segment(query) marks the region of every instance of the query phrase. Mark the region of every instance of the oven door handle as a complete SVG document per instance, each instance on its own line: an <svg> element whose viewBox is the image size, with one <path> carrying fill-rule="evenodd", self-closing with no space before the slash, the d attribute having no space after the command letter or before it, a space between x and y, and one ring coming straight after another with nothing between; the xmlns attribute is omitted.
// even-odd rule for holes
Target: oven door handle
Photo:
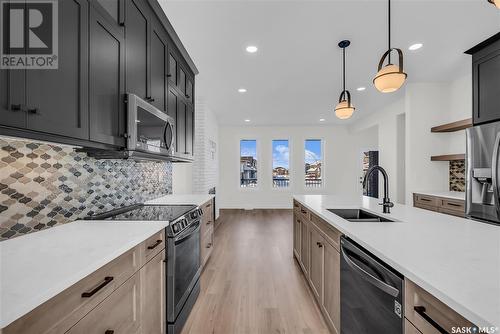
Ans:
<svg viewBox="0 0 500 334"><path fill-rule="evenodd" d="M342 246L341 251L342 255L347 264L352 269L360 275L366 281L382 291L396 298L399 294L399 290L392 286L378 279L354 263L346 253L346 249Z"/></svg>
<svg viewBox="0 0 500 334"><path fill-rule="evenodd" d="M188 230L186 230L174 239L174 241L175 245L176 245L192 237L196 232L196 230L198 230L200 226L200 221L198 220L197 222L190 226Z"/></svg>

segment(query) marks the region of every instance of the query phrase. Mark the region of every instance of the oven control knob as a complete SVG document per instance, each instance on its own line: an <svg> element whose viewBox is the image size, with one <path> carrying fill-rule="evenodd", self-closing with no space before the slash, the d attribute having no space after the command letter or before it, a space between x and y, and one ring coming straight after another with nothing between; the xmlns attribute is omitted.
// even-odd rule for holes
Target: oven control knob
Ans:
<svg viewBox="0 0 500 334"><path fill-rule="evenodd" d="M196 219L198 216L198 212L196 211L192 211L190 215L191 219Z"/></svg>
<svg viewBox="0 0 500 334"><path fill-rule="evenodd" d="M182 225L184 228L187 227L188 223L186 219L183 219L182 221Z"/></svg>
<svg viewBox="0 0 500 334"><path fill-rule="evenodd" d="M178 233L180 229L179 226L179 224L177 223L175 224L173 224L172 228L174 233Z"/></svg>

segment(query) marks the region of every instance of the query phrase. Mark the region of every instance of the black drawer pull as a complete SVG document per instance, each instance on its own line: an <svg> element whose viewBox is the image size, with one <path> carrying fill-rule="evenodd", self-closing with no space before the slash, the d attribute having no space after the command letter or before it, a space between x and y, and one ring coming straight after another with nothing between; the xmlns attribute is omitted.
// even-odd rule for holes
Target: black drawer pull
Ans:
<svg viewBox="0 0 500 334"><path fill-rule="evenodd" d="M431 202L431 200L426 198L420 198L421 201Z"/></svg>
<svg viewBox="0 0 500 334"><path fill-rule="evenodd" d="M91 297L107 285L113 281L114 277L108 276L106 277L105 277L103 282L95 288L89 292L86 292L82 293L81 297L83 298L87 298Z"/></svg>
<svg viewBox="0 0 500 334"><path fill-rule="evenodd" d="M27 109L28 113L32 114L36 114L38 113L38 109L36 108L29 108Z"/></svg>
<svg viewBox="0 0 500 334"><path fill-rule="evenodd" d="M21 109L21 105L19 104L12 104L11 107L11 111L20 111Z"/></svg>
<svg viewBox="0 0 500 334"><path fill-rule="evenodd" d="M458 207L461 207L462 205L454 203L448 202L447 201L447 205Z"/></svg>
<svg viewBox="0 0 500 334"><path fill-rule="evenodd" d="M207 221L206 225L209 225L213 222L210 220L208 221Z"/></svg>
<svg viewBox="0 0 500 334"><path fill-rule="evenodd" d="M307 212L308 211L302 210L301 209L301 213L306 214Z"/></svg>
<svg viewBox="0 0 500 334"><path fill-rule="evenodd" d="M449 334L449 332L447 331L442 327L435 321L426 313L426 308L423 306L415 306L414 309L419 315L431 325L439 332L443 334Z"/></svg>
<svg viewBox="0 0 500 334"><path fill-rule="evenodd" d="M207 248L211 248L212 244L213 243L208 243L206 247Z"/></svg>
<svg viewBox="0 0 500 334"><path fill-rule="evenodd" d="M324 245L320 242L317 242L317 246L320 248L324 247L322 246Z"/></svg>
<svg viewBox="0 0 500 334"><path fill-rule="evenodd" d="M114 334L114 330L107 330L106 329L105 334Z"/></svg>
<svg viewBox="0 0 500 334"><path fill-rule="evenodd" d="M162 240L157 240L154 244L147 247L147 249L151 250L155 248L162 243Z"/></svg>
<svg viewBox="0 0 500 334"><path fill-rule="evenodd" d="M209 207L211 207L211 203L210 203L206 205L207 209Z"/></svg>

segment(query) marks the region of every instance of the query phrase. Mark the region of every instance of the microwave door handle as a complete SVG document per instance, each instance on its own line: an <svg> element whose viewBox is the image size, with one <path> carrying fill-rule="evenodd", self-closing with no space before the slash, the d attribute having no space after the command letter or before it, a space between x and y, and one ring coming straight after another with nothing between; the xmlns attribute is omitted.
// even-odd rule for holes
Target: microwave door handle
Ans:
<svg viewBox="0 0 500 334"><path fill-rule="evenodd" d="M167 151L168 150L170 150L173 144L173 140L174 136L173 131L173 127L169 119L164 129L164 138ZM170 139L167 139L167 131L169 127L170 129Z"/></svg>
<svg viewBox="0 0 500 334"><path fill-rule="evenodd" d="M492 183L495 202L497 214L497 218L500 220L500 187L499 180L500 182L499 175L499 162L500 156L499 158L500 144L500 131L496 137L494 149L492 159Z"/></svg>

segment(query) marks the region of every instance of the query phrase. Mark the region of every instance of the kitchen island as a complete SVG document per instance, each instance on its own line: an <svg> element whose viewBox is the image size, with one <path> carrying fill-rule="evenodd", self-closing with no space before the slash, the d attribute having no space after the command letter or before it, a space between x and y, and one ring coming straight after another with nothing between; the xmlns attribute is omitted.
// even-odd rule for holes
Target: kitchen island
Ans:
<svg viewBox="0 0 500 334"><path fill-rule="evenodd" d="M378 199L363 197L358 199L319 195L294 195L294 206L298 204L301 211L310 212L311 220L318 219L340 233L353 240L443 303L469 321L480 327L500 327L500 227L488 224L428 211L410 206L395 204L390 214L383 214ZM327 210L338 208L362 208L396 222L349 222Z"/></svg>

